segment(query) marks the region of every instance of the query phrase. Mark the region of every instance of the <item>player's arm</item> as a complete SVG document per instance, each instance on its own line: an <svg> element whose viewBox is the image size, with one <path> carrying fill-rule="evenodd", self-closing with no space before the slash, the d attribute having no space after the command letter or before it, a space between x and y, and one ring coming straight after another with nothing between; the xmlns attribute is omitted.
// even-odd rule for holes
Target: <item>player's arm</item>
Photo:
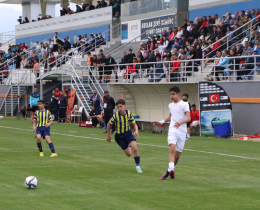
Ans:
<svg viewBox="0 0 260 210"><path fill-rule="evenodd" d="M186 118L182 121L176 122L175 125L176 128L180 127L181 125L185 123L190 122L191 118L190 116L190 112L187 111L185 114L186 114Z"/></svg>
<svg viewBox="0 0 260 210"><path fill-rule="evenodd" d="M34 119L33 124L33 132L36 132L36 121Z"/></svg>
<svg viewBox="0 0 260 210"><path fill-rule="evenodd" d="M48 119L49 123L46 123L45 126L47 128L51 125L53 124L53 120L50 113L49 112Z"/></svg>
<svg viewBox="0 0 260 210"><path fill-rule="evenodd" d="M34 115L33 127L33 131L36 132L36 128L37 118L37 111Z"/></svg>
<svg viewBox="0 0 260 210"><path fill-rule="evenodd" d="M135 137L139 137L139 132L138 127L135 121L133 124L135 130L134 135Z"/></svg>
<svg viewBox="0 0 260 210"><path fill-rule="evenodd" d="M171 117L171 114L170 116L165 119L164 119L160 121L152 121L151 123L155 126L160 126L165 123L170 121Z"/></svg>
<svg viewBox="0 0 260 210"><path fill-rule="evenodd" d="M110 130L110 126L111 124L109 121L107 124L107 141L110 142L111 142Z"/></svg>

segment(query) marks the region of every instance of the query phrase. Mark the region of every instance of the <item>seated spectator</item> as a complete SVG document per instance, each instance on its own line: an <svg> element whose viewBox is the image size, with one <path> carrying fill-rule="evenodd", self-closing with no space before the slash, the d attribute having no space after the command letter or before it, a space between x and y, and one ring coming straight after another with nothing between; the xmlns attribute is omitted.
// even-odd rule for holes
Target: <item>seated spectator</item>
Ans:
<svg viewBox="0 0 260 210"><path fill-rule="evenodd" d="M76 5L76 13L82 12L83 11L81 7L78 5Z"/></svg>
<svg viewBox="0 0 260 210"><path fill-rule="evenodd" d="M154 82L155 80L154 81L154 76L157 77L155 76L159 76L164 73L163 67L163 63L161 61L161 57L157 56L156 57L156 64L154 64L154 68L151 68L149 72L145 77L145 78L149 78L147 77L151 76L151 80L150 78L149 82Z"/></svg>
<svg viewBox="0 0 260 210"><path fill-rule="evenodd" d="M69 8L71 7L68 7L68 8L67 12L68 10L67 14L74 14L74 11Z"/></svg>
<svg viewBox="0 0 260 210"><path fill-rule="evenodd" d="M89 2L89 8L88 8L90 11L95 9L95 8L92 4L92 2Z"/></svg>
<svg viewBox="0 0 260 210"><path fill-rule="evenodd" d="M255 71L260 71L260 59L259 57L255 57L255 58L253 56L253 63L255 59L256 62L256 67L253 68L247 75L242 77L243 80L248 80L252 79L252 77L255 73ZM259 51L255 51L254 50L253 55L259 55L258 52Z"/></svg>
<svg viewBox="0 0 260 210"><path fill-rule="evenodd" d="M102 8L105 7L109 6L108 5L105 1L106 0L102 0L101 2Z"/></svg>
<svg viewBox="0 0 260 210"><path fill-rule="evenodd" d="M247 52L251 52L251 47L249 46L249 42L247 41L244 42L244 47L242 52L242 56L245 56L249 53Z"/></svg>
<svg viewBox="0 0 260 210"><path fill-rule="evenodd" d="M69 41L68 41L65 37L63 46L66 51L71 48L71 45Z"/></svg>
<svg viewBox="0 0 260 210"><path fill-rule="evenodd" d="M103 119L96 111L94 106L91 106L91 110L88 117L89 118L87 119L92 121L92 127L97 127L98 124L103 124Z"/></svg>
<svg viewBox="0 0 260 210"><path fill-rule="evenodd" d="M246 79L244 75L247 75L254 67L254 58L252 57L246 57L243 63L237 73L238 78L240 77L242 79ZM252 53L250 52L248 52L248 56L252 56ZM258 55L258 51L255 51L255 55Z"/></svg>
<svg viewBox="0 0 260 210"><path fill-rule="evenodd" d="M97 1L97 4L96 9L102 8L102 6L101 1Z"/></svg>
<svg viewBox="0 0 260 210"><path fill-rule="evenodd" d="M50 55L50 57L48 61L50 70L54 65L55 67L56 63L56 61L55 63L56 59L56 58L52 52Z"/></svg>
<svg viewBox="0 0 260 210"><path fill-rule="evenodd" d="M213 71L212 73L216 76L216 80L219 81L220 81L220 78L218 77L219 75L219 73L223 73L223 71L229 67L230 67L230 60L227 56L227 52L225 49L222 53L222 57L220 58L218 63L215 67L215 75Z"/></svg>
<svg viewBox="0 0 260 210"><path fill-rule="evenodd" d="M256 39L252 48L251 49L251 53L255 52L253 51L258 51L259 53L257 54L260 54L260 50L259 45L260 41L257 39Z"/></svg>

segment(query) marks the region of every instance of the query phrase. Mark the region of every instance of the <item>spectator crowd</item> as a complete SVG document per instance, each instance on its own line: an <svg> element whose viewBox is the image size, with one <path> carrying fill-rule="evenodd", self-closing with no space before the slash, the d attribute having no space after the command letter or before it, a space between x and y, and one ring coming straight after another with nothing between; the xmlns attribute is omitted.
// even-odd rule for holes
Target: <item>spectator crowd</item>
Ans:
<svg viewBox="0 0 260 210"><path fill-rule="evenodd" d="M147 42L141 42L139 51L135 53L130 48L128 53L124 52L122 56L120 64L126 64L120 68L124 70L123 81L129 80L129 82L133 82L133 78L140 75L142 70L147 69L147 76L151 82L158 82L163 78L167 78L168 81L186 81L186 76L190 76L192 70L199 71L210 63L214 63L214 67L208 76L210 81L215 76L219 80L218 74L222 72L224 80L228 80L234 69L237 73L237 79L251 79L246 75L250 72L252 73L254 59L242 56L260 55L260 46L259 42L260 38L259 28L260 24L260 9L244 12L243 9L240 13L236 12L234 16L230 14L221 18L217 14L210 16L197 18L195 22L185 20L183 26L175 27L174 29L164 30L161 35L148 37ZM110 74L111 67L105 67L105 73ZM198 59L207 58L207 61L198 60ZM238 57L235 59L229 59L229 57ZM251 24L244 25L250 21ZM101 59L99 55L96 60ZM161 61L168 61L168 63L164 63ZM157 62L154 64L148 64L152 62Z"/></svg>

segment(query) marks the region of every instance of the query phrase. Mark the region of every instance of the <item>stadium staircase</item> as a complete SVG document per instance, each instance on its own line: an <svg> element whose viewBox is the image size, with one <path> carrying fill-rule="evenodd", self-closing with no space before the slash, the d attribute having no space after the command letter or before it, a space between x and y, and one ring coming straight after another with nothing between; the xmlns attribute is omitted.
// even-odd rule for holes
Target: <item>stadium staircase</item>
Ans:
<svg viewBox="0 0 260 210"><path fill-rule="evenodd" d="M1 114L10 115L11 115L16 112L19 108L18 106L22 97L25 93L26 91L26 87L24 86L18 86L10 85L6 87L2 94L7 99L4 101L0 102Z"/></svg>

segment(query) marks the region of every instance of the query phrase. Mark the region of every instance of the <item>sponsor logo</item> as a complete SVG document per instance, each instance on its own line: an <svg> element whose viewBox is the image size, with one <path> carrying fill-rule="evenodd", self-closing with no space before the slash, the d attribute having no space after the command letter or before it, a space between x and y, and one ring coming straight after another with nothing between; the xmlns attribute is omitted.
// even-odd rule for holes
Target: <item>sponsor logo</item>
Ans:
<svg viewBox="0 0 260 210"><path fill-rule="evenodd" d="M208 98L206 97L202 97L201 96L200 101L208 101Z"/></svg>
<svg viewBox="0 0 260 210"><path fill-rule="evenodd" d="M83 20L88 19L89 19L89 16L86 17L84 16L80 18Z"/></svg>
<svg viewBox="0 0 260 210"><path fill-rule="evenodd" d="M210 95L209 96L209 103L216 103L220 102L220 98L219 94L212 94Z"/></svg>
<svg viewBox="0 0 260 210"><path fill-rule="evenodd" d="M89 18L95 18L95 16L94 15L90 15Z"/></svg>
<svg viewBox="0 0 260 210"><path fill-rule="evenodd" d="M223 100L228 100L228 96L220 96L220 99Z"/></svg>

